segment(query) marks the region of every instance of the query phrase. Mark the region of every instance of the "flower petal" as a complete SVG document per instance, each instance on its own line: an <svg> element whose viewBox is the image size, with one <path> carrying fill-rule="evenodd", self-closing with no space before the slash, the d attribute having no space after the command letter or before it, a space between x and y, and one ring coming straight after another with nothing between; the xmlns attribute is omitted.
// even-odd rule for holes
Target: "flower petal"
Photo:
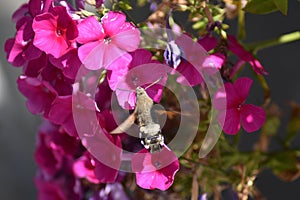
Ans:
<svg viewBox="0 0 300 200"><path fill-rule="evenodd" d="M235 89L234 84L230 83L225 83L224 85L226 93L226 96L227 108L235 108L242 103L243 103L244 99L241 99L238 95L236 90Z"/></svg>
<svg viewBox="0 0 300 200"><path fill-rule="evenodd" d="M238 110L234 108L233 109L229 109L225 111L222 111L219 115L218 119L220 124L222 125L223 123L223 131L227 134L233 135L238 133L237 132L240 130L240 114ZM225 123L224 120L224 114L225 116Z"/></svg>
<svg viewBox="0 0 300 200"><path fill-rule="evenodd" d="M101 21L106 34L107 34L110 36L118 34L121 31L126 19L126 17L123 13L119 12L113 12L111 11L106 14L106 15L102 17Z"/></svg>
<svg viewBox="0 0 300 200"><path fill-rule="evenodd" d="M212 103L214 107L218 110L225 110L227 108L226 101L226 96L227 96L225 91L225 87L223 87L219 89L214 95L213 101Z"/></svg>
<svg viewBox="0 0 300 200"><path fill-rule="evenodd" d="M212 54L210 55L204 60L203 65L203 69L208 75L212 75L218 72L219 68L220 70L225 61L225 56L223 54L217 53L216 54Z"/></svg>
<svg viewBox="0 0 300 200"><path fill-rule="evenodd" d="M102 43L98 41L94 42L91 42L83 45L79 47L78 52L78 54L79 58L86 68L92 70L96 70L101 68L102 66L103 59L104 53Z"/></svg>
<svg viewBox="0 0 300 200"><path fill-rule="evenodd" d="M256 59L253 59L250 61L249 62L255 72L260 75L265 74L263 75L268 75L268 73L263 67L260 62Z"/></svg>
<svg viewBox="0 0 300 200"><path fill-rule="evenodd" d="M253 82L253 80L249 78L245 77L244 77L237 79L234 83L234 88L242 104L245 101L249 93L251 86Z"/></svg>
<svg viewBox="0 0 300 200"><path fill-rule="evenodd" d="M90 42L96 41L98 40L102 40L104 37L103 29L101 25L94 16L92 16L85 19L77 26L78 28L79 34L77 40L79 43L84 44Z"/></svg>
<svg viewBox="0 0 300 200"><path fill-rule="evenodd" d="M140 41L140 34L139 30L133 27L130 23L126 23L126 26L130 26L126 29L128 29L117 34L112 37L111 38L113 43L119 47L120 48L128 52L131 52L137 49Z"/></svg>
<svg viewBox="0 0 300 200"><path fill-rule="evenodd" d="M65 40L64 37L60 37L56 35L57 22L56 18L50 13L45 13L35 17L35 18L33 22L32 27L35 33L33 44L40 49L45 52L52 55L56 58L60 56L65 52L68 47L68 45Z"/></svg>
<svg viewBox="0 0 300 200"><path fill-rule="evenodd" d="M198 40L198 43L207 51L209 51L213 49L217 46L218 41L217 40L214 36L212 36L209 34L206 35Z"/></svg>
<svg viewBox="0 0 300 200"><path fill-rule="evenodd" d="M161 152L151 154L148 150L144 149L134 155L132 159L132 168L136 175L136 180L138 185L143 188L148 189L154 189L156 188L162 190L167 190L172 184L174 180L174 176L179 169L179 163L177 158L175 154L170 150L165 145Z"/></svg>
<svg viewBox="0 0 300 200"><path fill-rule="evenodd" d="M266 116L265 110L260 107L250 104L245 104L247 105L243 105L241 109L241 117L242 127L248 132L253 132L259 130L265 122Z"/></svg>

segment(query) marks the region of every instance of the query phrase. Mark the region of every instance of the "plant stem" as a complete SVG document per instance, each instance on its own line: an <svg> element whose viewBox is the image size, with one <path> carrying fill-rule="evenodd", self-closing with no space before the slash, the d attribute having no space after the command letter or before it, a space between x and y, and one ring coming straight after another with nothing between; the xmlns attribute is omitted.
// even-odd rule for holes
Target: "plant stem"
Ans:
<svg viewBox="0 0 300 200"><path fill-rule="evenodd" d="M248 49L250 49L255 55L259 50L263 49L279 45L295 41L300 40L300 31L296 31L294 32L282 35L277 38L272 39L258 42L247 45Z"/></svg>
<svg viewBox="0 0 300 200"><path fill-rule="evenodd" d="M238 3L238 31L237 35L239 40L240 40L244 39L246 35L245 28L245 14L242 8L242 0L239 0Z"/></svg>
<svg viewBox="0 0 300 200"><path fill-rule="evenodd" d="M206 16L209 22L209 23L213 24L214 22L213 16L212 15L207 5L208 2L204 1L202 1L204 2L200 1L200 5L201 3L204 10Z"/></svg>

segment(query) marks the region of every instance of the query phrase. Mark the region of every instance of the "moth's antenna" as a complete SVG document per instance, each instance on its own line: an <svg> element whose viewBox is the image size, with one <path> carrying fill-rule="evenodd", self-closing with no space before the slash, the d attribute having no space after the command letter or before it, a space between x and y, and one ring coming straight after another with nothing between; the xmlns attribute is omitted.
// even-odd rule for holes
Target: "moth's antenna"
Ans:
<svg viewBox="0 0 300 200"><path fill-rule="evenodd" d="M126 89L116 88L116 90L124 91L131 92L135 92L135 90L130 90Z"/></svg>
<svg viewBox="0 0 300 200"><path fill-rule="evenodd" d="M150 87L158 83L163 77L162 75L161 77L146 87L145 90L146 90Z"/></svg>

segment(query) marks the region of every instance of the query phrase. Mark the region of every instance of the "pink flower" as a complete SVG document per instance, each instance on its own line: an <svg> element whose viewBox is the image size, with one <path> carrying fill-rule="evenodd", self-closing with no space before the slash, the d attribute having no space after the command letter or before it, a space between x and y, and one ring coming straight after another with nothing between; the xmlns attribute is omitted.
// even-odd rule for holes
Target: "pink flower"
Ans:
<svg viewBox="0 0 300 200"><path fill-rule="evenodd" d="M262 75L262 74L266 75L268 74L259 61L249 52L245 50L241 44L239 44L239 43L235 37L231 35L228 35L228 47L230 51L238 56L242 61L247 62L252 66L252 68L257 74ZM237 63L240 65L237 66L241 67L239 60ZM234 69L233 73L234 72L235 72L239 69Z"/></svg>
<svg viewBox="0 0 300 200"><path fill-rule="evenodd" d="M139 44L140 38L140 34L139 30L134 27L131 23L125 22L126 16L119 12L108 12L101 20L101 25L95 17L91 17L87 18L81 22L78 26L79 34L77 41L83 45L79 49L79 57L85 67L91 70L96 70L101 68L114 69L117 65L120 68L126 68L131 60L131 56L126 52L131 52L137 49Z"/></svg>
<svg viewBox="0 0 300 200"><path fill-rule="evenodd" d="M82 156L75 161L73 165L73 171L76 177L80 178L84 178L88 180L89 182L97 184L99 183L99 180L96 178L95 173L95 161L88 152L85 152Z"/></svg>
<svg viewBox="0 0 300 200"><path fill-rule="evenodd" d="M139 49L131 53L132 57L132 61L129 66L127 70L113 70L108 73L108 80L111 88L116 91L117 98L120 106L126 109L132 109L135 107L136 99L135 89L139 86L142 86L144 89L148 85L160 79L160 81L154 85L150 87L146 91L150 98L154 100L155 102L159 102L162 96L162 91L167 79L167 74L172 69L165 65L161 64L157 61L151 60L152 54L148 51L144 49Z"/></svg>
<svg viewBox="0 0 300 200"><path fill-rule="evenodd" d="M220 53L216 53L208 56L204 61L202 66L204 71L209 75L215 74L216 73L220 70L225 62L225 58L226 59L224 55Z"/></svg>
<svg viewBox="0 0 300 200"><path fill-rule="evenodd" d="M238 78L234 84L230 83L226 83L223 88L217 91L215 95L213 100L213 104L216 109L220 111L219 117L219 121L222 126L223 124L223 131L228 134L236 134L240 129L240 122L246 132L253 132L259 130L265 122L266 115L264 110L260 107L250 104L245 104L246 99L253 81L248 78ZM225 102L224 98L226 98L226 105L221 102Z"/></svg>
<svg viewBox="0 0 300 200"><path fill-rule="evenodd" d="M73 44L75 40L78 35L78 31L77 29L76 22L72 20L72 19L67 12L65 7L61 6L57 6L50 10L50 12L44 13L36 16L33 22L32 27L35 33L33 44L41 50L47 53L52 55L57 58L61 56L66 53Z"/></svg>
<svg viewBox="0 0 300 200"><path fill-rule="evenodd" d="M15 66L20 66L24 65L27 61L35 59L39 57L42 53L41 51L32 44L32 39L34 35L34 33L31 26L32 24L32 18L28 17L22 17L18 22L17 27L18 29L15 38L8 39L5 44L5 50L7 54L7 58L8 62Z"/></svg>
<svg viewBox="0 0 300 200"><path fill-rule="evenodd" d="M52 0L30 0L28 4L24 4L18 9L13 13L12 19L16 24L17 33L15 38L8 39L5 44L5 50L7 54L7 59L12 65L16 66L20 66L26 63L26 61L32 60L38 58L41 54L43 52L33 45L33 41L34 33L32 26L33 18L38 14L48 11L52 4Z"/></svg>
<svg viewBox="0 0 300 200"><path fill-rule="evenodd" d="M136 181L139 186L145 189L149 189L153 190L154 189L167 190L173 183L175 174L179 169L179 163L177 158L175 154L165 146L162 151L157 153L151 154L148 150L144 149L134 155L132 159L132 168L136 175Z"/></svg>

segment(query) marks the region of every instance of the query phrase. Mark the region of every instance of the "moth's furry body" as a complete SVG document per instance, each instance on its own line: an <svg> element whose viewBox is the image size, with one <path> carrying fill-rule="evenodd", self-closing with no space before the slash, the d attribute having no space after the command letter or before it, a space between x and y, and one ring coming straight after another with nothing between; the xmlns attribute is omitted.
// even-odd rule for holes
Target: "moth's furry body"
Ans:
<svg viewBox="0 0 300 200"><path fill-rule="evenodd" d="M146 92L142 87L137 87L136 90L136 106L134 112L117 128L110 133L118 133L125 132L134 122L139 126L140 130L139 136L141 140L141 142L147 150L148 148L151 153L152 153L160 151L162 147L164 144L164 138L161 134L161 129L159 124L153 122L152 116L151 115L151 111L153 104L153 102Z"/></svg>

